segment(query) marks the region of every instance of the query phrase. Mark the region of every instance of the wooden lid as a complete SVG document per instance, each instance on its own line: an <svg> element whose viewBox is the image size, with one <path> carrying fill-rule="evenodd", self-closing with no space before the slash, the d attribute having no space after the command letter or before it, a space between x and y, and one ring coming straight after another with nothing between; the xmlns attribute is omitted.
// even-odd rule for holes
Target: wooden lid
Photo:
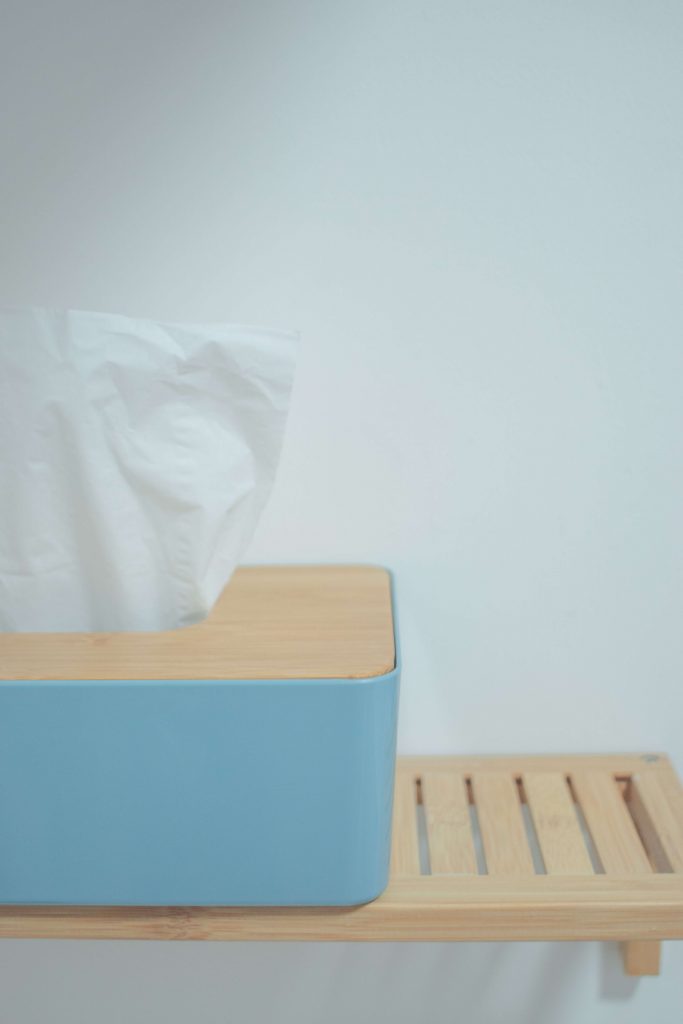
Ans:
<svg viewBox="0 0 683 1024"><path fill-rule="evenodd" d="M77 633L0 633L0 679L267 679L366 678L390 672L396 664L390 582L388 571L374 566L258 566L237 569L209 617L197 625L166 632Z"/></svg>

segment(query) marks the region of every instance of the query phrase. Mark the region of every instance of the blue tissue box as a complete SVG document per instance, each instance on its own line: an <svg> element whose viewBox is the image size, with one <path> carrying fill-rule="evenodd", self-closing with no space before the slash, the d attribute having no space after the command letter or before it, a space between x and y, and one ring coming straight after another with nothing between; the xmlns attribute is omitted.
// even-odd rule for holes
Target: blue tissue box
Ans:
<svg viewBox="0 0 683 1024"><path fill-rule="evenodd" d="M0 903L128 905L346 905L370 901L384 889L388 876L399 676L400 671L390 575L383 569L365 566L249 567L238 570L206 622L166 633L64 634L0 634Z"/></svg>

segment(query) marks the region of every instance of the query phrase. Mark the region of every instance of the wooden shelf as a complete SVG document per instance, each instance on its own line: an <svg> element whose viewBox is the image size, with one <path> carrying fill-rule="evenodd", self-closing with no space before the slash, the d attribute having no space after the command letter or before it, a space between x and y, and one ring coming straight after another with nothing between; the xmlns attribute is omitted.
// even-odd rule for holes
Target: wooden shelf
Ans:
<svg viewBox="0 0 683 1024"><path fill-rule="evenodd" d="M683 939L683 790L668 759L662 755L607 755L603 756L469 757L403 757L398 761L391 880L386 892L371 904L348 908L0 907L0 937L297 941L458 941L599 940L624 942L625 969L633 975L658 973L661 940Z"/></svg>

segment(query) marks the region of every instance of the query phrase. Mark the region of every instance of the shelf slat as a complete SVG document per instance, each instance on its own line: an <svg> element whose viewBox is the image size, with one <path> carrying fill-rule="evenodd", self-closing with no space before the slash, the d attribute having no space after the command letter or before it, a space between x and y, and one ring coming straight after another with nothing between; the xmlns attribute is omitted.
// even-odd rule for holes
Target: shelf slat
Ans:
<svg viewBox="0 0 683 1024"><path fill-rule="evenodd" d="M518 790L514 779L510 774L502 773L475 773L472 777L472 784L484 849L488 874L512 877L533 875L535 871L523 820Z"/></svg>
<svg viewBox="0 0 683 1024"><path fill-rule="evenodd" d="M403 774L397 776L395 786L393 816L393 834L391 860L391 874L394 878L420 876L420 865L417 826L417 813L416 784L413 775Z"/></svg>
<svg viewBox="0 0 683 1024"><path fill-rule="evenodd" d="M675 814L673 804L668 797L673 792L670 779L661 777L659 773L636 774L631 783L633 804L641 804L648 821L647 832L653 844L662 850L670 870L683 873L683 821Z"/></svg>
<svg viewBox="0 0 683 1024"><path fill-rule="evenodd" d="M478 869L470 821L469 804L464 776L459 773L425 771L421 776L422 802L424 806L428 837L431 874L477 874Z"/></svg>
<svg viewBox="0 0 683 1024"><path fill-rule="evenodd" d="M529 772L523 776L524 787L542 855L546 872L551 875L594 874L565 776L559 773Z"/></svg>
<svg viewBox="0 0 683 1024"><path fill-rule="evenodd" d="M649 874L653 871L623 797L615 781L607 774L594 771L576 770L570 776L605 874L628 875Z"/></svg>

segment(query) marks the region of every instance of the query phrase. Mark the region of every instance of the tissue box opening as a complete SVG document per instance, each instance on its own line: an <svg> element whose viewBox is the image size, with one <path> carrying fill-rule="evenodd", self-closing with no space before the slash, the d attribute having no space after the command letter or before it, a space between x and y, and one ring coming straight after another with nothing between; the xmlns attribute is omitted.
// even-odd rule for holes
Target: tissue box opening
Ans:
<svg viewBox="0 0 683 1024"><path fill-rule="evenodd" d="M206 623L162 633L65 634L0 634L0 903L171 905L345 905L367 901L382 892L388 877L399 673L390 575L383 569L364 566L326 567L250 567L238 570Z"/></svg>

